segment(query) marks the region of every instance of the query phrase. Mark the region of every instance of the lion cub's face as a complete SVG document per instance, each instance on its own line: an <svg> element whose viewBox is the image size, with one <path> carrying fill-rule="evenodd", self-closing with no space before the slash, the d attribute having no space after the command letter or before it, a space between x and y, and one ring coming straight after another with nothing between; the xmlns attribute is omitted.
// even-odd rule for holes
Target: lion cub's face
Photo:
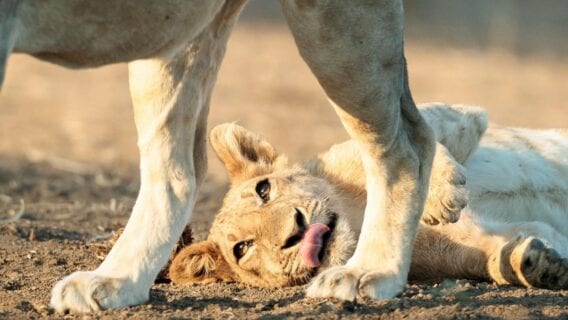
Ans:
<svg viewBox="0 0 568 320"><path fill-rule="evenodd" d="M305 283L323 267L344 263L352 251L355 243L353 234L346 221L346 208L342 208L339 196L325 180L315 177L299 166L289 166L285 157L278 155L272 146L258 136L235 124L218 126L211 132L211 142L217 154L226 166L232 181L231 187L211 228L208 240L188 247L178 254L170 268L170 277L176 283L208 282L217 280L242 282L263 287L278 287Z"/></svg>

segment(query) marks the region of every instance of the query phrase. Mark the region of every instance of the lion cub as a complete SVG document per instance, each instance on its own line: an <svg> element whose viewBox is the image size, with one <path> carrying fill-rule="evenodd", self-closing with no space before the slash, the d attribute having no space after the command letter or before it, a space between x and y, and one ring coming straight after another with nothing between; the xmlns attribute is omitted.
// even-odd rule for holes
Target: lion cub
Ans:
<svg viewBox="0 0 568 320"><path fill-rule="evenodd" d="M552 130L541 131L492 126L487 130L486 114L480 108L431 104L422 106L421 111L436 133L438 144L432 174L428 201L414 250L409 278L419 279L442 278L463 278L492 280L500 284L512 284L555 289L568 287L568 134ZM217 281L236 281L258 286L275 287L303 284L320 272L325 279L327 267L344 264L352 253L362 224L366 198L365 177L358 149L352 141L333 146L330 150L302 166L288 163L285 156L277 153L273 146L254 133L234 124L225 124L212 129L211 142L218 156L227 168L232 185L212 226L207 240L187 247L176 256L169 270L171 279L178 284ZM311 283L308 295L324 290L316 283Z"/></svg>

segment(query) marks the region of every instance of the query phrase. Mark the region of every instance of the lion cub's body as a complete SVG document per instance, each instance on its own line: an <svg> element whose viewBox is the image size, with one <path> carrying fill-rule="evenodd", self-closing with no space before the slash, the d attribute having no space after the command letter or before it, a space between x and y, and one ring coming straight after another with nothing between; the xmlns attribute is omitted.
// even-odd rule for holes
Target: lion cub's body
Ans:
<svg viewBox="0 0 568 320"><path fill-rule="evenodd" d="M562 131L518 129L494 126L488 129L485 113L477 108L434 104L423 107L421 111L434 130L439 143L433 167L430 192L423 220L414 249L410 277L418 279L445 277L491 279L501 284L516 284L549 288L568 288L568 135ZM213 131L212 141L214 148L229 170L233 183L207 241L184 250L173 262L170 273L174 281L180 283L209 281L213 279L240 281L260 286L281 286L304 282L327 266L339 264L348 257L363 223L366 194L364 169L355 143L350 141L337 145L302 167L291 166L266 142L234 124ZM323 223L331 227L320 253L321 265L316 269L306 267L301 255L304 239L295 240L294 235L308 233L311 225ZM258 200L258 183L269 184L269 200ZM235 258L235 249L244 239L248 244L244 256ZM468 206L461 210L467 192L469 196Z"/></svg>

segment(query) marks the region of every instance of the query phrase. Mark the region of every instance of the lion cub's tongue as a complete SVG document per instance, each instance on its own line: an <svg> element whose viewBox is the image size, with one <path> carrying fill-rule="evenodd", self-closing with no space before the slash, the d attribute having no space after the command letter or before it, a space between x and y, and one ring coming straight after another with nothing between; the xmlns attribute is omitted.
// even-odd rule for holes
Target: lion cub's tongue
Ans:
<svg viewBox="0 0 568 320"><path fill-rule="evenodd" d="M305 263L308 267L313 268L318 267L321 263L318 256L323 245L323 235L329 231L330 231L330 228L324 224L320 223L316 223L310 225L304 234L301 243L300 253Z"/></svg>

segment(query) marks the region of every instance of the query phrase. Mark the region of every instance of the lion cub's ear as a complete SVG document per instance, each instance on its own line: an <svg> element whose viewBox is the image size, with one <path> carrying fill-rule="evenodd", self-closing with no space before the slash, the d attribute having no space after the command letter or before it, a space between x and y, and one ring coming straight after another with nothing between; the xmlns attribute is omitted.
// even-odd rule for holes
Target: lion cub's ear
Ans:
<svg viewBox="0 0 568 320"><path fill-rule="evenodd" d="M272 172L277 164L286 164L286 159L278 154L273 146L257 134L235 124L231 123L218 125L211 130L210 137L210 141L213 148L219 158L224 164L229 174L231 180L241 180L267 174Z"/></svg>
<svg viewBox="0 0 568 320"><path fill-rule="evenodd" d="M231 282L236 281L236 277L234 273L223 257L217 245L211 241L204 241L188 246L178 253L172 262L169 269L169 276L173 283L178 284L207 283L218 281Z"/></svg>

